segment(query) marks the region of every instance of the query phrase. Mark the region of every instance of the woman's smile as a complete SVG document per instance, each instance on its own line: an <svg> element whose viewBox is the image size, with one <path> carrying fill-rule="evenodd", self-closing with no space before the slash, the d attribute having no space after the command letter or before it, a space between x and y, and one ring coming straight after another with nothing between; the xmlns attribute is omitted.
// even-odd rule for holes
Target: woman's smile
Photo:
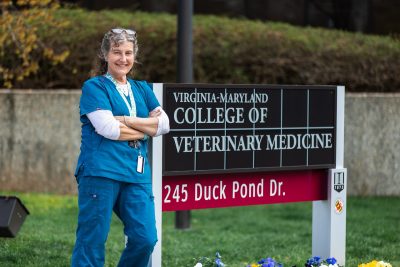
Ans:
<svg viewBox="0 0 400 267"><path fill-rule="evenodd" d="M107 56L108 67L108 71L118 82L125 83L126 81L126 76L130 71L133 66L134 62L134 50L132 42L124 41L117 46L113 46L110 50Z"/></svg>

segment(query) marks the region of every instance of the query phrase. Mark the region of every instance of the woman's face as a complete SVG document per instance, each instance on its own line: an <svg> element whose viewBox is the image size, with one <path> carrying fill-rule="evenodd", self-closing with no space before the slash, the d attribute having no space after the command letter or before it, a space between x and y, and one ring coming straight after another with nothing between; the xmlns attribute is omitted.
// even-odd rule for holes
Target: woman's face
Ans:
<svg viewBox="0 0 400 267"><path fill-rule="evenodd" d="M126 76L129 72L133 66L134 62L134 47L133 43L128 41L123 42L118 44L111 47L111 48L107 55L106 59L108 63L108 72L117 80L122 78L124 81Z"/></svg>

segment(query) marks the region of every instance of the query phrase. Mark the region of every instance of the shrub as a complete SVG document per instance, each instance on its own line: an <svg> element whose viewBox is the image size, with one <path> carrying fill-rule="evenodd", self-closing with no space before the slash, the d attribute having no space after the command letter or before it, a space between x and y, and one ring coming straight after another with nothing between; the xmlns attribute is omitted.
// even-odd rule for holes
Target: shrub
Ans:
<svg viewBox="0 0 400 267"><path fill-rule="evenodd" d="M59 29L66 26L68 22L64 20L55 21L53 15L55 11L59 8L59 3L55 0L38 1L34 0L26 0L22 1L2 1L0 4L0 11L1 15L0 20L0 73L4 87L11 88L14 81L21 81L26 77L37 72L39 68L38 62L41 58L45 58L50 61L55 65L62 63L69 54L68 50L60 51L56 51L51 47L46 46L38 37L38 25L44 24L56 29Z"/></svg>
<svg viewBox="0 0 400 267"><path fill-rule="evenodd" d="M263 22L212 16L196 16L193 23L194 53L194 82L209 83L306 84L334 84L345 85L348 91L379 91L392 92L400 90L400 41L394 38L307 27L303 28L281 23ZM56 14L58 19L71 21L69 27L61 30L56 30L42 26L42 37L46 43L55 48L68 48L70 54L64 64L54 65L45 58L41 59L39 72L15 84L14 88L80 88L83 81L89 77L95 66L96 57L103 34L109 29L115 27L133 28L138 32L139 44L139 54L134 76L138 79L143 79L155 82L176 82L176 16L164 14L116 11L105 11L91 12L78 9L62 9Z"/></svg>

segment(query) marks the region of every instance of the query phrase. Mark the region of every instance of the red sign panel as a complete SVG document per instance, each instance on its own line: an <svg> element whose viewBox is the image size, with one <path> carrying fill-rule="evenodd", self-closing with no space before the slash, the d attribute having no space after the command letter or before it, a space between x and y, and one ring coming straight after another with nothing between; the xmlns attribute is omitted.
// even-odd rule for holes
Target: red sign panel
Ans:
<svg viewBox="0 0 400 267"><path fill-rule="evenodd" d="M163 200L163 211L170 211L200 209L238 206L242 206L266 204L323 200L327 200L327 179L328 175L326 170L306 170L304 171L266 172L262 173L210 174L191 176L167 176L163 177L163 190L162 194Z"/></svg>

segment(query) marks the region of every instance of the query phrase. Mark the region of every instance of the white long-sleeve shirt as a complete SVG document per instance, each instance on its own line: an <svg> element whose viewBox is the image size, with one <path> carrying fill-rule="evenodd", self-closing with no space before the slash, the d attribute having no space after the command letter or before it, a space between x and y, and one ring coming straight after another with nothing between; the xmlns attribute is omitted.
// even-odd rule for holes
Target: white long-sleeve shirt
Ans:
<svg viewBox="0 0 400 267"><path fill-rule="evenodd" d="M120 135L120 122L115 118L110 110L97 110L87 114L88 118L94 127L96 132L100 135L104 136L106 138L113 140L118 140ZM167 115L163 109L159 106L159 107L155 108L152 112L159 110L161 111L161 114L158 118L158 125L157 132L155 136L157 136L168 133L170 129L169 123L169 119Z"/></svg>

